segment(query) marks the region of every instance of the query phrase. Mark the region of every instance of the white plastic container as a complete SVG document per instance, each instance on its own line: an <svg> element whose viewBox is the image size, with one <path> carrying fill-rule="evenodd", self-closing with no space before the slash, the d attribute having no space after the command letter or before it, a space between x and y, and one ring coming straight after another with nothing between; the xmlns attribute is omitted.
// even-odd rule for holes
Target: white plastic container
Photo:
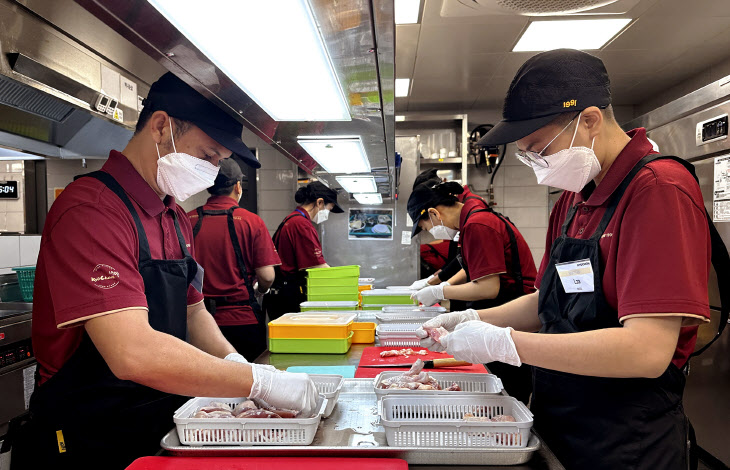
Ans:
<svg viewBox="0 0 730 470"><path fill-rule="evenodd" d="M375 278L359 278L358 280L358 284L361 285L371 285L375 283Z"/></svg>
<svg viewBox="0 0 730 470"><path fill-rule="evenodd" d="M380 408L381 424L385 430L388 446L406 447L480 448L497 447L523 448L527 446L533 422L533 415L523 404L513 397L473 395L461 395L446 399L442 396L397 396L383 397ZM467 412L477 417L492 417L498 415L512 415L517 422L491 422L465 421L464 416Z"/></svg>
<svg viewBox="0 0 730 470"><path fill-rule="evenodd" d="M377 326L376 331L381 346L394 347L411 347L420 346L420 339L415 332L420 326L420 324L414 323L393 323L391 324L381 324Z"/></svg>
<svg viewBox="0 0 730 470"><path fill-rule="evenodd" d="M417 289L414 289L409 286L388 286L387 285L386 290L411 291L409 292L417 291Z"/></svg>
<svg viewBox="0 0 730 470"><path fill-rule="evenodd" d="M439 314L448 312L445 307L437 306L439 307L433 306L429 307L425 306L399 305L390 305L388 306L384 306L382 310L383 313L391 313L417 311L427 312L431 312Z"/></svg>
<svg viewBox="0 0 730 470"><path fill-rule="evenodd" d="M187 402L175 412L173 419L175 423L180 441L183 445L202 446L233 445L250 446L275 446L310 445L314 438L319 424L327 406L327 399L320 395L317 402L317 414L310 418L271 418L267 419L255 418L244 419L230 418L190 418L197 410L213 401L222 402L234 407L248 398L217 398L201 397L193 398Z"/></svg>
<svg viewBox="0 0 730 470"><path fill-rule="evenodd" d="M441 313L430 311L424 311L416 308L409 310L405 309L393 312L387 312L383 311L375 315L376 318L379 324L406 323L414 323L420 325L440 314Z"/></svg>
<svg viewBox="0 0 730 470"><path fill-rule="evenodd" d="M322 417L327 418L330 416L337 402L344 382L343 376L339 375L311 374L309 376L316 386L318 393L327 399L327 404Z"/></svg>
<svg viewBox="0 0 730 470"><path fill-rule="evenodd" d="M424 369L428 374L436 380L443 390L403 390L383 389L379 387L382 381L404 374L402 372L382 372L376 377L374 385L375 393L379 399L388 396L398 395L419 396L429 396L438 395L459 396L465 394L492 395L497 395L501 393L503 389L502 381L495 374L482 374L451 372L433 372L433 369ZM462 391L446 391L454 383L458 384Z"/></svg>

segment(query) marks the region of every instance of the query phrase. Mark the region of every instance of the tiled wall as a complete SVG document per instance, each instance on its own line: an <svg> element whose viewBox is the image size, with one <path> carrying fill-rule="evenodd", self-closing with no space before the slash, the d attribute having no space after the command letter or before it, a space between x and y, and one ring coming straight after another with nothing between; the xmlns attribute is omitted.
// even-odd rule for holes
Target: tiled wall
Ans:
<svg viewBox="0 0 730 470"><path fill-rule="evenodd" d="M22 161L0 161L0 181L18 181L18 185L19 199L0 199L0 232L25 232L24 197L24 166Z"/></svg>
<svg viewBox="0 0 730 470"><path fill-rule="evenodd" d="M258 215L263 219L272 235L281 222L295 207L294 195L297 188L297 168L294 163L261 139L245 128L242 137L244 142L251 148L257 148L261 167L258 171ZM205 203L209 195L205 190L179 204L189 211Z"/></svg>
<svg viewBox="0 0 730 470"><path fill-rule="evenodd" d="M86 159L87 166L85 169L82 165L82 160L78 159L61 159L53 158L46 160L47 176L47 192L48 208L50 208L55 198L54 194L55 188L64 188L73 181L75 176L87 173L101 169L106 160L104 159Z"/></svg>
<svg viewBox="0 0 730 470"><path fill-rule="evenodd" d="M36 264L39 250L41 237L38 235L23 235L25 236L2 235L0 238L0 274L6 274L13 271L9 268L21 266L32 266Z"/></svg>

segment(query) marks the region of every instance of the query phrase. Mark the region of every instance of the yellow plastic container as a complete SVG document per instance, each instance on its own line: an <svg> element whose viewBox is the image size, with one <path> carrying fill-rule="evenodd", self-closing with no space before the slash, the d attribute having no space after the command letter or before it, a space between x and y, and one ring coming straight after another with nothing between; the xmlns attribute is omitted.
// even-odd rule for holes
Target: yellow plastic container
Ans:
<svg viewBox="0 0 730 470"><path fill-rule="evenodd" d="M374 343L375 337L376 324L372 322L356 322L351 325L352 329L353 335L352 343L363 344L367 344Z"/></svg>
<svg viewBox="0 0 730 470"><path fill-rule="evenodd" d="M352 330L352 325L357 317L357 313L314 313L302 312L300 313L288 313L269 323L269 337L279 339L347 339Z"/></svg>

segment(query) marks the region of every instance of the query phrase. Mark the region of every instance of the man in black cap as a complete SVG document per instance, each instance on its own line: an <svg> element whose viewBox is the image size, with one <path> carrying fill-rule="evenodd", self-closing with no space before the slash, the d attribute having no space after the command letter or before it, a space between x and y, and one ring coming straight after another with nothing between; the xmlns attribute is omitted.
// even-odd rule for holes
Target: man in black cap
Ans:
<svg viewBox="0 0 730 470"><path fill-rule="evenodd" d="M238 205L243 192L242 184L243 174L238 163L233 157L220 162L220 169L214 185L206 190L212 195L205 204L188 213L192 225L195 244L196 260L203 266L205 273L203 292L207 309L212 313L223 334L235 349L249 361L254 361L266 348L266 325L260 302L275 280L275 269L281 262L265 224L259 216L248 211Z"/></svg>
<svg viewBox="0 0 730 470"><path fill-rule="evenodd" d="M318 392L307 375L278 372L270 366L250 364L226 341L202 300L203 271L194 260L192 228L184 210L175 203L214 184L220 162L234 152L253 165L259 165L241 140L242 125L169 72L152 86L133 137L122 152L112 151L101 171L88 174L69 185L53 205L46 220L36 272L32 340L38 364L38 380L30 402L30 420L13 433L13 469L48 468L90 468L123 469L138 457L158 452L160 438L173 427L172 414L191 396L259 398L278 408L295 409L308 416L314 411Z"/></svg>
<svg viewBox="0 0 730 470"><path fill-rule="evenodd" d="M442 315L427 324L452 331L440 343L458 359L479 363L494 361L535 366L532 405L536 428L567 469L687 468L687 422L682 406L685 367L696 342L697 325L710 319L707 290L710 261L710 231L699 186L683 162L655 154L643 128L624 133L613 116L608 75L600 59L580 51L561 49L535 55L520 68L505 97L503 120L484 136L479 145L517 144L517 159L534 169L538 182L565 190L551 213L546 250L535 284L539 291L498 307L475 312L479 321L461 311Z"/></svg>

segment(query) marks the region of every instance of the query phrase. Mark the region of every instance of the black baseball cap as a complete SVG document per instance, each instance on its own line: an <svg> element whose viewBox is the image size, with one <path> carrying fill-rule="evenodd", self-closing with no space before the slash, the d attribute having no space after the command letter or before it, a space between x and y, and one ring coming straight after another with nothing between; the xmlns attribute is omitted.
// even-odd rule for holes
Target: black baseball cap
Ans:
<svg viewBox="0 0 730 470"><path fill-rule="evenodd" d="M314 197L316 199L322 198L326 203L333 203L334 206L331 212L336 213L344 213L343 209L339 206L338 201L338 193L334 190L328 187L319 181L315 181L308 185L310 189L311 193Z"/></svg>
<svg viewBox="0 0 730 470"><path fill-rule="evenodd" d="M559 113L574 111L578 112L592 106L604 108L611 104L610 81L602 60L587 53L572 49L558 49L540 53L527 60L518 71L509 88L504 102L503 119L478 141L480 146L499 145L514 142L532 133L553 121Z"/></svg>
<svg viewBox="0 0 730 470"><path fill-rule="evenodd" d="M238 162L231 158L220 160L219 165L219 171L213 186L215 188L227 188L235 184L243 179L243 173Z"/></svg>
<svg viewBox="0 0 730 470"><path fill-rule="evenodd" d="M426 170L422 171L416 178L413 185L414 190L418 185L425 183L433 183L437 184L442 182L442 179L437 175L438 169L436 168Z"/></svg>
<svg viewBox="0 0 730 470"><path fill-rule="evenodd" d="M420 184L414 188L408 200L407 207L407 211L413 223L412 234L412 239L422 230L417 223L427 215L428 209L437 205L439 201L439 197L432 188L433 184L432 181Z"/></svg>
<svg viewBox="0 0 730 470"><path fill-rule="evenodd" d="M259 169L261 165L254 155L241 139L243 125L169 71L153 83L147 97L144 101L144 106L154 112L160 110L167 112L172 117L193 123L214 140L241 158L246 164Z"/></svg>

